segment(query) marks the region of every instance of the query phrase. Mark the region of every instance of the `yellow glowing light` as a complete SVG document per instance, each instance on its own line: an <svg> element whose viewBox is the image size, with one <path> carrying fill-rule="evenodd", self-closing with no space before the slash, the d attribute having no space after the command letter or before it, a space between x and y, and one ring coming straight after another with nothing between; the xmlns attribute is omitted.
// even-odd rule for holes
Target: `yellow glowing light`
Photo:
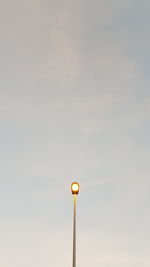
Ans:
<svg viewBox="0 0 150 267"><path fill-rule="evenodd" d="M72 194L78 194L79 193L79 189L80 189L79 183L75 182L71 184L71 188Z"/></svg>

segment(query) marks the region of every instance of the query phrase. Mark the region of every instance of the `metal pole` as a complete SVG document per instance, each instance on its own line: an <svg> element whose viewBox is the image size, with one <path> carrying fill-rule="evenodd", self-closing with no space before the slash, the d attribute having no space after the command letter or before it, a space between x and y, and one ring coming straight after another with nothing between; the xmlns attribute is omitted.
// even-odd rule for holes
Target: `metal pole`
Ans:
<svg viewBox="0 0 150 267"><path fill-rule="evenodd" d="M74 213L73 228L73 267L76 267L76 196L78 195L74 194Z"/></svg>

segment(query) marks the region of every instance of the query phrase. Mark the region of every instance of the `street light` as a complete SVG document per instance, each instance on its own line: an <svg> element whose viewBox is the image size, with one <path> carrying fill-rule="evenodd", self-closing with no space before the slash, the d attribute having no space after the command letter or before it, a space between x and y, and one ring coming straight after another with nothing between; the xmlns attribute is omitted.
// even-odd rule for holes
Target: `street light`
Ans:
<svg viewBox="0 0 150 267"><path fill-rule="evenodd" d="M79 192L80 187L79 183L75 182L74 181L71 185L71 191L74 196L74 212L73 227L73 265L71 266L76 267L76 198Z"/></svg>

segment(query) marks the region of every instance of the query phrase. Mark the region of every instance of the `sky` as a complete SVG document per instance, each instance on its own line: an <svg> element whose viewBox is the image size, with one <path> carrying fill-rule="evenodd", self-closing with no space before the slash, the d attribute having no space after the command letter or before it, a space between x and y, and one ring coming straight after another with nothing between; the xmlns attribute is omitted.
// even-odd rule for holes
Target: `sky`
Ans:
<svg viewBox="0 0 150 267"><path fill-rule="evenodd" d="M150 267L150 216L149 212L150 196L150 88L150 18L149 14L150 6L150 1L128 0L52 0L0 0L0 252L0 267L60 267L72 267L72 234L73 200L70 190L70 184L74 181L79 181L81 188L77 203L77 266L84 267Z"/></svg>

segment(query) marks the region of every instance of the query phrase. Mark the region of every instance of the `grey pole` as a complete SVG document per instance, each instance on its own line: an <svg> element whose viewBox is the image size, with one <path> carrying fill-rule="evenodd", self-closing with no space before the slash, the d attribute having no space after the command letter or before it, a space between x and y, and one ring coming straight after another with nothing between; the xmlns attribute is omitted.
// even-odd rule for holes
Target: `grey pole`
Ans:
<svg viewBox="0 0 150 267"><path fill-rule="evenodd" d="M73 267L76 267L76 199L77 195L75 193L74 195L74 212L73 227Z"/></svg>

